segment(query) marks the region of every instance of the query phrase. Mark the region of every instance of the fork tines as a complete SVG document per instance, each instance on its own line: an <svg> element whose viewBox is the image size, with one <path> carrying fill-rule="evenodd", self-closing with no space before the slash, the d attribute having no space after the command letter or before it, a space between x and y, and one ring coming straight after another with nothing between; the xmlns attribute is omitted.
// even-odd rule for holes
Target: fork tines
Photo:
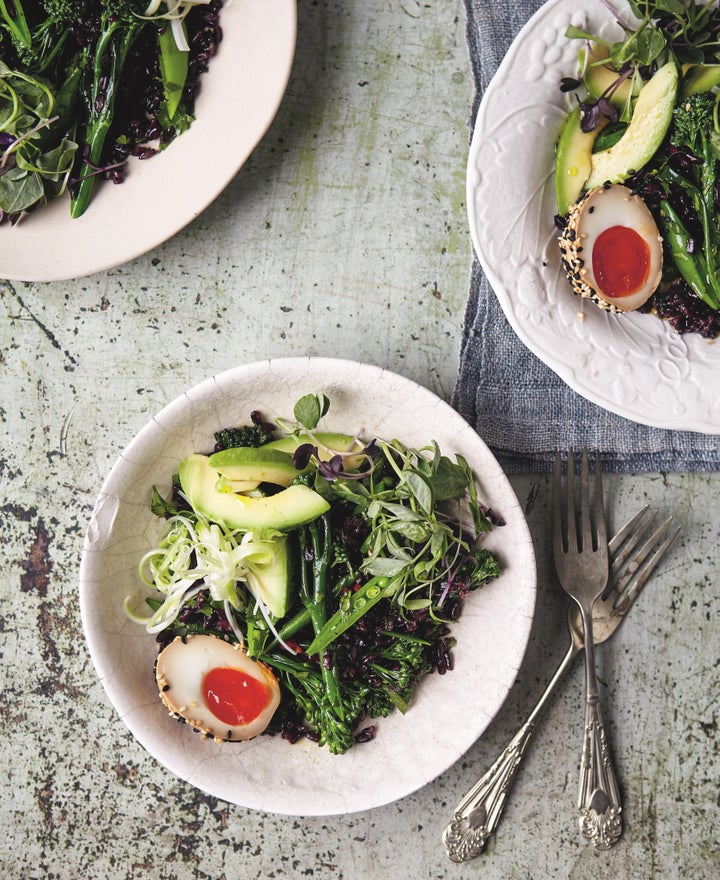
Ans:
<svg viewBox="0 0 720 880"><path fill-rule="evenodd" d="M597 548L606 542L606 527L603 500L601 459L599 452L595 452L595 460L592 504L590 498L589 452L585 446L582 451L579 486L580 500L579 509L575 503L575 454L572 448L568 449L565 482L565 503L561 505L562 461L560 451L556 454L553 485L554 507L558 511L556 515L563 518L566 526L565 533L567 542L563 548L565 550L575 544L581 551L584 545L588 550ZM575 510L579 510L577 524L572 513Z"/></svg>
<svg viewBox="0 0 720 880"><path fill-rule="evenodd" d="M619 531L609 543L611 555L611 573L610 582L618 598L613 605L617 613L623 613L649 578L655 567L679 532L681 527L671 528L674 519L671 515L652 530L659 513L648 508L647 504Z"/></svg>

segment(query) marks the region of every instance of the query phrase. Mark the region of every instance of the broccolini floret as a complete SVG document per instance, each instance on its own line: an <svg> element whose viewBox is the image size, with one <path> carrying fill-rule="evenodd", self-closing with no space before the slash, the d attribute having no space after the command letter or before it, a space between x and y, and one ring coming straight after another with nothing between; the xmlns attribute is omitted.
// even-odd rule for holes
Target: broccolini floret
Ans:
<svg viewBox="0 0 720 880"><path fill-rule="evenodd" d="M259 447L272 440L272 434L268 432L266 427L262 425L254 424L238 427L232 427L223 429L215 433L214 436L216 443L216 451L230 448L245 447Z"/></svg>
<svg viewBox="0 0 720 880"><path fill-rule="evenodd" d="M672 146L689 148L693 153L703 151L703 139L714 133L714 116L715 96L710 93L697 93L684 98L673 111L672 125L670 139Z"/></svg>

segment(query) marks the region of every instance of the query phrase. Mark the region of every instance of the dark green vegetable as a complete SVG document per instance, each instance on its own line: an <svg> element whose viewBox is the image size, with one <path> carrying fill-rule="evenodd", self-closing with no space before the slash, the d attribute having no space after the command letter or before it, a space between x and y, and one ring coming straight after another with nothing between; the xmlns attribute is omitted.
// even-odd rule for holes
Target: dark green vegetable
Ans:
<svg viewBox="0 0 720 880"><path fill-rule="evenodd" d="M114 117L116 97L128 52L143 26L143 21L135 15L131 4L122 0L113 0L108 6L104 4L100 22L100 36L95 47L92 84L87 97L86 120L83 137L85 147L84 156L84 169L71 195L71 217L76 218L82 215L88 207L96 181L96 172L100 167L106 139Z"/></svg>
<svg viewBox="0 0 720 880"><path fill-rule="evenodd" d="M300 597L309 614L313 630L317 636L327 624L329 599L328 571L330 563L331 536L329 519L327 513L301 530L301 540ZM338 723L345 722L345 713L337 675L331 657L322 657L321 674L328 704L336 715Z"/></svg>
<svg viewBox="0 0 720 880"><path fill-rule="evenodd" d="M295 711L290 711L290 723L304 728L306 721L317 735L318 744L326 746L332 754L343 754L351 748L355 741L354 727L364 712L365 700L368 688L355 682L347 685L343 692L343 719L339 719L335 702L330 698L323 676L316 665L300 658L275 653L264 655L263 660L279 674L282 688L293 697Z"/></svg>
<svg viewBox="0 0 720 880"><path fill-rule="evenodd" d="M341 607L315 631L315 638L306 649L306 653L310 656L323 653L332 642L364 616L368 611L382 599L387 597L385 591L388 583L387 578L377 577L370 580L348 596L346 603L341 603Z"/></svg>
<svg viewBox="0 0 720 880"><path fill-rule="evenodd" d="M189 53L178 48L170 27L166 27L158 31L157 37L160 53L160 68L166 100L168 121L173 121L182 100L183 92L187 78L189 65L188 60Z"/></svg>
<svg viewBox="0 0 720 880"><path fill-rule="evenodd" d="M246 446L251 447L259 447L273 439L272 430L260 420L251 424L238 427L229 427L216 432L214 436L216 442L215 451Z"/></svg>
<svg viewBox="0 0 720 880"><path fill-rule="evenodd" d="M720 138L715 125L715 98L712 94L700 93L684 97L675 109L668 140L669 149L656 157L640 179L640 188L660 185L662 197L655 212L669 252L676 269L694 293L713 310L720 309L720 229L716 194L718 179L717 167L720 154Z"/></svg>
<svg viewBox="0 0 720 880"><path fill-rule="evenodd" d="M694 253L694 244L693 239L669 200L665 200L659 212L659 222L662 233L676 267L682 277L698 297L709 306L716 310L720 307L720 302L714 290L713 278L703 253Z"/></svg>
<svg viewBox="0 0 720 880"><path fill-rule="evenodd" d="M8 32L18 48L29 48L32 42L32 38L24 12L22 4L19 0L0 0L0 16L3 22L3 26Z"/></svg>

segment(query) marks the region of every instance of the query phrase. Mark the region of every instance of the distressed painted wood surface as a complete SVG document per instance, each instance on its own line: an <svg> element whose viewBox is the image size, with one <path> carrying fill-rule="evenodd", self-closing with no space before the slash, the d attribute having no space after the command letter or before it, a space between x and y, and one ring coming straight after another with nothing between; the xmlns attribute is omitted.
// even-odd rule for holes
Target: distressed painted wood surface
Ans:
<svg viewBox="0 0 720 880"><path fill-rule="evenodd" d="M528 653L510 697L484 737L441 778L397 804L346 817L291 819L232 807L183 784L162 768L133 740L106 701L84 646L77 600L78 563L84 533L97 490L113 461L145 421L188 386L233 365L272 356L337 355L378 363L423 383L447 399L452 389L471 256L463 196L471 93L461 2L300 0L298 50L287 95L273 126L248 163L216 203L173 240L127 265L80 281L49 284L0 283L1 361L0 533L4 552L0 609L2 772L0 776L0 866L5 877L128 880L402 877L413 878L715 878L720 872L720 761L718 752L719 632L718 476L668 474L609 479L610 507L615 524L647 501L677 516L684 533L615 639L599 652L602 694L625 802L626 834L615 851L598 854L581 841L574 818L582 713L582 672L578 665L548 713L518 779L500 830L484 856L462 867L445 857L440 837L456 803L504 746L536 699L566 647L561 593L551 573L548 533L549 485L545 477L514 478L536 542L540 578L537 616Z"/></svg>

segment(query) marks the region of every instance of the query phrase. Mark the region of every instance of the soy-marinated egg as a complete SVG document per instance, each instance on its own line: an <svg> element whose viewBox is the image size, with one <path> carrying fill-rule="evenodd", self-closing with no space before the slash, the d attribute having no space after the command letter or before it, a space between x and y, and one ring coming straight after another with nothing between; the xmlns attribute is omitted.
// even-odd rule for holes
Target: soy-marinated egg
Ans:
<svg viewBox="0 0 720 880"><path fill-rule="evenodd" d="M662 239L655 221L643 200L626 187L619 185L610 185L592 190L569 210L566 226L559 240L563 265L575 293L591 299L604 310L625 312L635 310L644 304L655 291L661 280L663 256Z"/></svg>
<svg viewBox="0 0 720 880"><path fill-rule="evenodd" d="M176 639L163 649L157 660L156 677L161 699L172 715L182 719L203 735L224 741L247 740L264 732L280 702L280 689L276 678L266 665L249 657L243 648L211 635L198 634Z"/></svg>

